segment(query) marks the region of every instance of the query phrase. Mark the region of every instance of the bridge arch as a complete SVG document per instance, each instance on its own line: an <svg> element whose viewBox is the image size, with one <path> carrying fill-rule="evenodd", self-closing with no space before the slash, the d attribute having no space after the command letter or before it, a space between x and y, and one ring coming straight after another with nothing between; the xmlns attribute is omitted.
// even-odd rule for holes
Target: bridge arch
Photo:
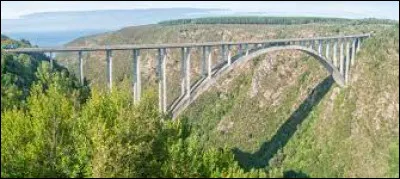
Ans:
<svg viewBox="0 0 400 179"><path fill-rule="evenodd" d="M172 106L170 110L173 118L175 118L182 112L194 101L202 94L206 91L222 77L234 69L238 66L250 60L252 60L262 55L272 52L276 51L289 50L297 50L305 53L311 56L321 64L332 76L334 80L339 86L344 87L345 85L345 81L344 77L334 65L328 58L321 55L316 51L310 48L304 46L296 45L284 45L280 46L275 46L267 47L256 50L251 53L247 55L238 55L236 59L232 59L231 65L226 65L214 71L211 78L207 78L199 81L197 84L193 84L191 92L189 99L179 101L176 105Z"/></svg>

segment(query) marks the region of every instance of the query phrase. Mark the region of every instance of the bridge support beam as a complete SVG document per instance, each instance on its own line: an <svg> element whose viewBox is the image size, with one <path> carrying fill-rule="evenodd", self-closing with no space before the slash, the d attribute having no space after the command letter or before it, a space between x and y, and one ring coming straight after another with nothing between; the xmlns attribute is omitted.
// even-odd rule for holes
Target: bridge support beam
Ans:
<svg viewBox="0 0 400 179"><path fill-rule="evenodd" d="M228 54L227 59L228 65L231 65L231 45L227 45L227 49L228 53L227 51Z"/></svg>
<svg viewBox="0 0 400 179"><path fill-rule="evenodd" d="M206 49L207 51L206 46L202 46L204 47L200 47L202 48L202 52L201 65L201 73L202 77L206 77L207 73L206 60L207 56Z"/></svg>
<svg viewBox="0 0 400 179"><path fill-rule="evenodd" d="M247 44L245 45L246 51L246 56L250 55L249 54L250 49L249 48L249 44Z"/></svg>
<svg viewBox="0 0 400 179"><path fill-rule="evenodd" d="M318 42L318 53L321 57L322 55L322 42L320 39Z"/></svg>
<svg viewBox="0 0 400 179"><path fill-rule="evenodd" d="M326 43L326 54L325 55L328 60L332 60L332 58L330 56L330 43L328 40Z"/></svg>
<svg viewBox="0 0 400 179"><path fill-rule="evenodd" d="M222 45L221 48L221 55L222 61L227 61L226 56L226 45Z"/></svg>
<svg viewBox="0 0 400 179"><path fill-rule="evenodd" d="M186 66L185 59L186 55L185 52L185 48L181 48L181 94L182 96L185 95L185 89L186 73Z"/></svg>
<svg viewBox="0 0 400 179"><path fill-rule="evenodd" d="M351 51L352 51L351 60L351 65L352 67L355 63L356 55L356 40L355 38L352 42L352 46Z"/></svg>
<svg viewBox="0 0 400 179"><path fill-rule="evenodd" d="M345 82L347 85L349 81L350 61L351 57L349 56L351 55L350 52L350 42L347 42L346 45L346 55L345 62L346 60L345 67Z"/></svg>
<svg viewBox="0 0 400 179"><path fill-rule="evenodd" d="M208 58L207 67L208 65L208 79L211 79L212 69L212 58L211 47L209 46L207 47L206 48L206 54Z"/></svg>
<svg viewBox="0 0 400 179"><path fill-rule="evenodd" d="M340 45L340 51L339 54L340 52L339 66L340 72L343 76L344 74L344 41L342 41Z"/></svg>
<svg viewBox="0 0 400 179"><path fill-rule="evenodd" d="M141 95L141 80L140 63L140 50L138 49L134 49L133 52L133 88L134 104L136 104L140 101Z"/></svg>
<svg viewBox="0 0 400 179"><path fill-rule="evenodd" d="M167 103L166 105L167 100L166 91L167 91L166 76L166 60L167 56L166 53L166 49L158 49L159 58L158 59L158 74L159 92L159 108L160 112L165 113L167 108Z"/></svg>
<svg viewBox="0 0 400 179"><path fill-rule="evenodd" d="M82 51L78 51L79 66L79 70L80 82L83 86L84 83L84 68L82 55Z"/></svg>
<svg viewBox="0 0 400 179"><path fill-rule="evenodd" d="M112 89L112 51L110 50L106 50L107 66L107 76L109 91L113 90Z"/></svg>
<svg viewBox="0 0 400 179"><path fill-rule="evenodd" d="M361 38L359 38L361 37L357 38L357 51L355 52L359 52L361 47Z"/></svg>
<svg viewBox="0 0 400 179"><path fill-rule="evenodd" d="M335 67L338 67L337 49L338 43L339 42L335 41L333 47L333 63Z"/></svg>
<svg viewBox="0 0 400 179"><path fill-rule="evenodd" d="M190 78L191 74L190 69L190 48L186 47L185 50L185 68L186 70L185 75L186 93L186 97L184 98L189 99L190 99L191 91L191 85Z"/></svg>

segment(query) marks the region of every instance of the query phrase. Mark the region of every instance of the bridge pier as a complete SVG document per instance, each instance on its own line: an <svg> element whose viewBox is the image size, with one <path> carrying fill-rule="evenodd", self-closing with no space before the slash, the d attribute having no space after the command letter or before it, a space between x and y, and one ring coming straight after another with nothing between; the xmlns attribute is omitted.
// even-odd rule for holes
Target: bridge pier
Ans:
<svg viewBox="0 0 400 179"><path fill-rule="evenodd" d="M140 63L140 50L138 49L134 49L133 52L133 88L134 104L136 104L140 101L141 95L141 80Z"/></svg>
<svg viewBox="0 0 400 179"><path fill-rule="evenodd" d="M227 61L226 56L226 45L222 45L221 48L221 55L222 61Z"/></svg>
<svg viewBox="0 0 400 179"><path fill-rule="evenodd" d="M339 54L340 52L339 66L340 72L343 76L344 74L344 40L342 40L340 44L340 51Z"/></svg>
<svg viewBox="0 0 400 179"><path fill-rule="evenodd" d="M83 64L82 51L78 51L79 67L79 71L80 81L83 86L84 84L84 68Z"/></svg>
<svg viewBox="0 0 400 179"><path fill-rule="evenodd" d="M208 64L207 62L208 70L208 79L211 79L212 69L212 58L211 47L209 46L207 46L206 54L208 58Z"/></svg>
<svg viewBox="0 0 400 179"><path fill-rule="evenodd" d="M359 52L361 47L361 38L357 38L357 52Z"/></svg>
<svg viewBox="0 0 400 179"><path fill-rule="evenodd" d="M106 50L107 66L107 77L109 90L111 93L112 87L112 51L110 50Z"/></svg>
<svg viewBox="0 0 400 179"><path fill-rule="evenodd" d="M351 57L350 56L350 42L347 42L346 45L346 55L345 62L346 60L345 67L345 82L347 85L349 81L350 61Z"/></svg>
<svg viewBox="0 0 400 179"><path fill-rule="evenodd" d="M337 53L337 50L338 42L336 39L333 46L333 63L335 67L338 67L338 60L337 55L338 57Z"/></svg>
<svg viewBox="0 0 400 179"><path fill-rule="evenodd" d="M239 48L238 53L239 55L243 55L243 44L239 44Z"/></svg>
<svg viewBox="0 0 400 179"><path fill-rule="evenodd" d="M322 40L319 40L318 43L319 47L318 45L318 53L321 57L322 55Z"/></svg>
<svg viewBox="0 0 400 179"><path fill-rule="evenodd" d="M325 55L328 60L332 60L332 58L330 58L330 43L328 40L326 43L326 54Z"/></svg>
<svg viewBox="0 0 400 179"><path fill-rule="evenodd" d="M190 99L191 89L190 74L191 76L190 71L190 49L189 47L185 47L185 70L186 70L185 74L186 94L185 98L188 100Z"/></svg>
<svg viewBox="0 0 400 179"><path fill-rule="evenodd" d="M167 104L166 105L167 99L166 93L167 89L166 78L166 59L167 57L165 48L160 48L162 49L158 49L158 55L159 53L158 60L158 74L159 92L159 108L160 112L164 113L166 112Z"/></svg>
<svg viewBox="0 0 400 179"><path fill-rule="evenodd" d="M185 89L186 73L186 66L185 59L186 55L185 52L185 48L181 48L181 96L184 96L185 94Z"/></svg>
<svg viewBox="0 0 400 179"><path fill-rule="evenodd" d="M207 75L206 60L207 56L206 51L206 46L204 46L200 47L202 48L202 52L201 65L201 73L202 77L205 77Z"/></svg>
<svg viewBox="0 0 400 179"><path fill-rule="evenodd" d="M246 51L246 56L250 55L249 54L250 49L249 48L249 44L247 44L245 45Z"/></svg>
<svg viewBox="0 0 400 179"><path fill-rule="evenodd" d="M351 49L352 53L351 58L351 65L352 67L355 63L356 55L356 39L353 39L352 44L352 48Z"/></svg>
<svg viewBox="0 0 400 179"><path fill-rule="evenodd" d="M231 45L227 45L228 56L227 57L228 66L232 65L231 64Z"/></svg>

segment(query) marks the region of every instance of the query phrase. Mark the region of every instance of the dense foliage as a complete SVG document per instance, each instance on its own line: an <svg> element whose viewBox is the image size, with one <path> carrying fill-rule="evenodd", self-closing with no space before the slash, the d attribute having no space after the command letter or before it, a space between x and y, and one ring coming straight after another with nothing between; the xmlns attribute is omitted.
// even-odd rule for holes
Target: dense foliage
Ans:
<svg viewBox="0 0 400 179"><path fill-rule="evenodd" d="M254 171L246 174L237 164L229 150L203 149L194 137L189 137L190 129L183 119L176 122L169 121L163 122L155 102L156 96L153 92L148 92L140 104L133 107L130 94L127 90L116 89L111 93L105 93L93 90L89 99L83 105L78 101L79 90L72 88L69 84L69 79L57 72L51 75L48 82L40 80L34 83L27 101L26 109L5 109L1 116L1 144L2 148L1 157L1 171L2 177L218 177L241 176L266 176L263 171ZM47 89L43 88L46 83Z"/></svg>
<svg viewBox="0 0 400 179"><path fill-rule="evenodd" d="M17 54L5 53L2 48L1 59L1 110L6 109L4 108L19 107L25 104L25 99L29 94L29 90L34 81L38 81L36 80L47 82L51 78L45 75L49 75L48 72L52 70L61 72L63 76L69 76L71 79L71 86L76 87L79 85L74 79L73 75L69 73L66 69L56 64L53 69L47 69L49 65L49 61L48 57L42 54ZM25 44L20 46L31 47L28 41L23 42L17 41L7 38L4 44L2 40L2 46L8 43L6 42L11 42L15 44Z"/></svg>
<svg viewBox="0 0 400 179"><path fill-rule="evenodd" d="M132 105L132 97L125 83L114 88L112 93L104 92L95 89L89 93L87 88L78 84L76 78L65 70L57 68L51 69L47 59L39 60L31 55L2 54L2 100L1 125L1 177L8 177L228 177L235 176L250 177L267 176L263 170L244 172L233 158L233 154L228 149L206 149L200 145L195 137L190 135L190 128L185 119L174 122L160 115L158 111L155 92L148 91L139 105Z"/></svg>

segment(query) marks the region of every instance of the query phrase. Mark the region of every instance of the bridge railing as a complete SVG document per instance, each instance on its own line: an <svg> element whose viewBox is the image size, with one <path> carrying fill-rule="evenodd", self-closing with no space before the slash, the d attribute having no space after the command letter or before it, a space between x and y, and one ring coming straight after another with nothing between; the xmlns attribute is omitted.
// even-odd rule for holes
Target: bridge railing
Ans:
<svg viewBox="0 0 400 179"><path fill-rule="evenodd" d="M356 34L358 35L336 36L327 37L309 38L302 38L280 39L276 39L261 41L252 41L230 42L217 42L195 43L181 43L159 44L140 44L134 45L130 44L114 45L110 45L90 47L76 47L54 48L26 48L6 49L5 52L16 52L20 53L29 52L63 52L86 51L97 51L118 50L122 50L145 49L152 49L175 48L193 48L207 46L216 46L229 45L252 44L264 44L281 43L309 41L329 40L340 39L346 40L347 39L361 38L370 37L372 34Z"/></svg>

